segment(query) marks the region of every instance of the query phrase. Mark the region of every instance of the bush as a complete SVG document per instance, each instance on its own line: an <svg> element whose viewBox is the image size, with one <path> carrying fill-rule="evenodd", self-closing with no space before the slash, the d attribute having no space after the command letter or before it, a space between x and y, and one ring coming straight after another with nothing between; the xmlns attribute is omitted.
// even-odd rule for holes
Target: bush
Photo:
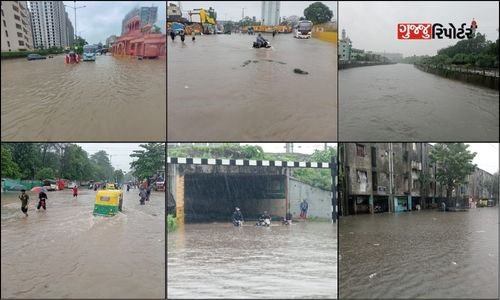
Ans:
<svg viewBox="0 0 500 300"><path fill-rule="evenodd" d="M56 48L52 48L50 49L27 51L17 51L5 52L1 52L1 58L22 58L26 57L30 54L38 54L42 55L57 54L64 53L63 49Z"/></svg>

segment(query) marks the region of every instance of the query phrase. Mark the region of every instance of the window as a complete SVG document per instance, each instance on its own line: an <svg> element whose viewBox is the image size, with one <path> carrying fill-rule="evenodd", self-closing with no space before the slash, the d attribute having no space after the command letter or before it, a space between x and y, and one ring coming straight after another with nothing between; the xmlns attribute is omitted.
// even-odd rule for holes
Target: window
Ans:
<svg viewBox="0 0 500 300"><path fill-rule="evenodd" d="M8 40L7 43L8 47L10 47L10 42ZM9 49L9 51L10 51L10 50Z"/></svg>
<svg viewBox="0 0 500 300"><path fill-rule="evenodd" d="M416 147L417 144L416 143L412 143L413 147L413 150L416 151L417 149L417 145Z"/></svg>
<svg viewBox="0 0 500 300"><path fill-rule="evenodd" d="M362 192L366 192L367 190L368 179L367 178L367 172L365 171L358 170L356 171L357 177L357 181L359 184L359 191Z"/></svg>
<svg viewBox="0 0 500 300"><path fill-rule="evenodd" d="M5 30L6 37L8 37L8 32L9 31Z"/></svg>
<svg viewBox="0 0 500 300"><path fill-rule="evenodd" d="M20 21L21 20L19 16L15 14L14 15L14 19Z"/></svg>
<svg viewBox="0 0 500 300"><path fill-rule="evenodd" d="M418 189L418 179L413 179L412 182L412 189Z"/></svg>
<svg viewBox="0 0 500 300"><path fill-rule="evenodd" d="M17 32L17 36L19 37L23 37L23 34L21 32Z"/></svg>
<svg viewBox="0 0 500 300"><path fill-rule="evenodd" d="M7 26L5 20L2 20L5 27Z"/></svg>
<svg viewBox="0 0 500 300"><path fill-rule="evenodd" d="M17 6L13 5L12 6L14 11L19 12L19 8Z"/></svg>
<svg viewBox="0 0 500 300"><path fill-rule="evenodd" d="M16 28L18 29L22 29L22 26L20 24L16 23Z"/></svg>
<svg viewBox="0 0 500 300"><path fill-rule="evenodd" d="M19 42L18 40L19 46L24 46L25 45L24 41L19 40Z"/></svg>
<svg viewBox="0 0 500 300"><path fill-rule="evenodd" d="M358 144L356 144L356 148L357 156L363 157L365 156L364 147L365 149L364 145Z"/></svg>
<svg viewBox="0 0 500 300"><path fill-rule="evenodd" d="M376 151L376 147L371 147L371 161L372 167L376 167L377 161Z"/></svg>

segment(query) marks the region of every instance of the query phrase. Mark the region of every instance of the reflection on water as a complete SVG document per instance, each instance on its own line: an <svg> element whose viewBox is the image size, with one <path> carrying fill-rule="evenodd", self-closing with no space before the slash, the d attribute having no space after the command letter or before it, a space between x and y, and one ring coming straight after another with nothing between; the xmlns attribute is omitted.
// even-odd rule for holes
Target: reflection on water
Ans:
<svg viewBox="0 0 500 300"><path fill-rule="evenodd" d="M233 298L337 298L337 227L329 223L296 223L291 226L256 227L249 223L242 227L235 227L229 223L213 223L211 224L186 224L174 232L168 233L167 250L167 297L176 298L214 298L218 297Z"/></svg>
<svg viewBox="0 0 500 300"><path fill-rule="evenodd" d="M337 69L336 48L334 44L315 39L305 40L297 40L290 34L279 34L274 39L270 36L266 36L271 42L273 49L253 49L252 44L256 36L234 34L230 35L204 36L196 37L195 43L188 39L184 45L178 40L168 42L168 139L189 141L222 140L312 140L317 141L336 140L337 106L336 87ZM295 67L309 72L309 75L294 74Z"/></svg>
<svg viewBox="0 0 500 300"><path fill-rule="evenodd" d="M402 141L429 140L452 141L460 140L475 141L486 141L497 140L499 135L499 95L498 91L444 78L421 71L409 64L398 64L394 65L362 67L339 71L339 136L341 140L362 141Z"/></svg>
<svg viewBox="0 0 500 300"><path fill-rule="evenodd" d="M339 225L340 258L339 291L341 298L424 298L431 299L448 298L457 299L498 298L498 242L498 207L477 209L466 212L450 212L426 211L396 214L366 215L343 217Z"/></svg>
<svg viewBox="0 0 500 300"><path fill-rule="evenodd" d="M2 140L18 140L41 141L54 140L105 141L128 140L164 140L166 136L166 60L144 60L122 59L109 56L97 56L96 61L70 65L65 65L65 56L59 55L51 59L31 61L24 59L1 60L2 128Z"/></svg>
<svg viewBox="0 0 500 300"><path fill-rule="evenodd" d="M153 193L150 201L144 206L139 205L137 189L125 192L123 212L114 217L96 217L92 215L95 191L81 190L77 200L72 198L72 190L48 192L47 211L36 211L37 195L30 192L29 216L25 218L20 209L20 202L17 198L17 193L2 193L1 224L2 241L1 246L1 293L3 298L160 298L165 297L165 240L164 193Z"/></svg>

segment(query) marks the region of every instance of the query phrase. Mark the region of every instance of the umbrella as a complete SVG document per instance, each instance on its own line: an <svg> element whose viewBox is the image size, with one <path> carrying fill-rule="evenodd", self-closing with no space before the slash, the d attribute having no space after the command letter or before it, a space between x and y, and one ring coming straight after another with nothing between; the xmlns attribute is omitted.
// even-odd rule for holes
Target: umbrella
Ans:
<svg viewBox="0 0 500 300"><path fill-rule="evenodd" d="M40 191L46 192L46 189L43 187L34 187L30 190L33 192L37 192L36 193L42 192Z"/></svg>

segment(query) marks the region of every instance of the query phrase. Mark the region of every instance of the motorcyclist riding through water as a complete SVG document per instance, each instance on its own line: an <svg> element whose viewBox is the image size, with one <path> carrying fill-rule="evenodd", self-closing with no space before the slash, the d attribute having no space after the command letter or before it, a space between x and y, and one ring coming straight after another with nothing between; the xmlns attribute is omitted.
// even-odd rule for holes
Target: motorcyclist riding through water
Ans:
<svg viewBox="0 0 500 300"><path fill-rule="evenodd" d="M237 206L234 211L232 217L232 221L235 226L241 226L243 222L243 217L241 212L239 208Z"/></svg>
<svg viewBox="0 0 500 300"><path fill-rule="evenodd" d="M258 226L270 226L271 220L271 216L267 213L269 212L265 211L264 212L259 218L257 223L255 224Z"/></svg>
<svg viewBox="0 0 500 300"><path fill-rule="evenodd" d="M259 48L264 47L268 47L269 43L266 39L264 39L260 33L259 33L256 39L256 42L254 42L254 47Z"/></svg>

